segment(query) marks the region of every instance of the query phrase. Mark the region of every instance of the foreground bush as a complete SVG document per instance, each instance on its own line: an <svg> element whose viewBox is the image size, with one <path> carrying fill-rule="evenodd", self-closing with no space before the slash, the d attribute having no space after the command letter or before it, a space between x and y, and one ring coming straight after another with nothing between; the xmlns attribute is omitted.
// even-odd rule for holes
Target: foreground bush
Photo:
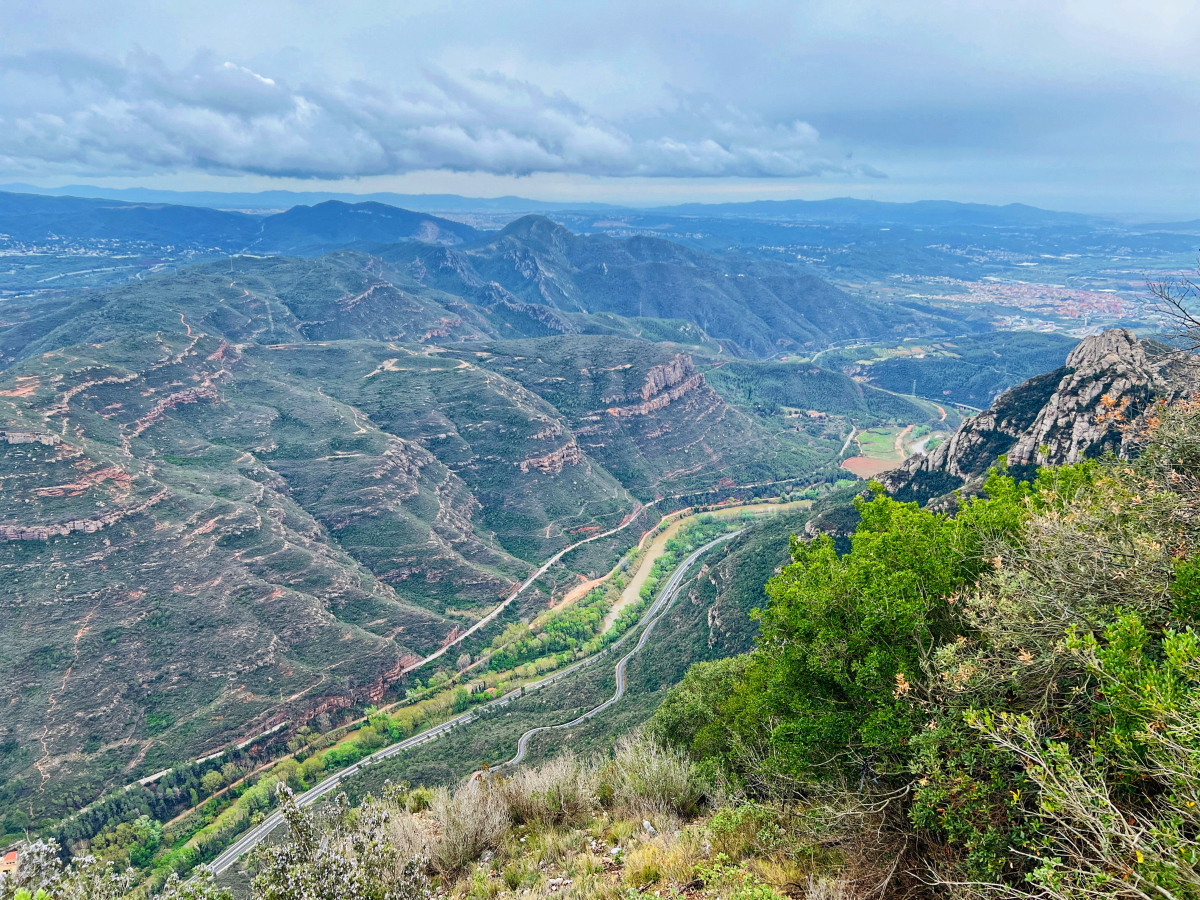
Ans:
<svg viewBox="0 0 1200 900"><path fill-rule="evenodd" d="M675 749L666 748L654 741L626 736L619 740L612 763L604 769L602 777L607 783L614 807L620 811L633 815L675 814L689 818L697 814L704 797L693 763Z"/></svg>
<svg viewBox="0 0 1200 900"><path fill-rule="evenodd" d="M39 841L26 848L21 854L19 868L12 876L0 876L0 900L116 900L134 895L138 874L132 869L121 870L112 861L100 861L91 856L74 858L69 866L62 863L60 848L54 840L45 842ZM167 900L232 900L230 894L214 884L209 870L201 868L191 882L184 884L176 873L169 876L162 892L156 896Z"/></svg>
<svg viewBox="0 0 1200 900"><path fill-rule="evenodd" d="M840 558L828 539L793 543L793 561L769 583L757 649L743 659L695 666L655 716L654 732L750 798L798 801L823 820L825 833L859 890L884 893L1032 896L1061 900L1106 897L1200 898L1200 639L1195 631L1200 610L1200 404L1161 407L1140 436L1137 461L1094 461L1040 472L1033 484L1018 484L1002 470L991 473L983 499L962 502L955 515L935 514L875 493L856 503L862 519L849 552Z"/></svg>
<svg viewBox="0 0 1200 900"><path fill-rule="evenodd" d="M253 888L254 897L263 900L428 900L432 893L425 871L425 860L418 856L405 857L390 839L387 827L390 817L389 810L373 802L351 811L342 794L318 813L298 808L290 789L281 784L281 810L290 834L285 840L258 850Z"/></svg>

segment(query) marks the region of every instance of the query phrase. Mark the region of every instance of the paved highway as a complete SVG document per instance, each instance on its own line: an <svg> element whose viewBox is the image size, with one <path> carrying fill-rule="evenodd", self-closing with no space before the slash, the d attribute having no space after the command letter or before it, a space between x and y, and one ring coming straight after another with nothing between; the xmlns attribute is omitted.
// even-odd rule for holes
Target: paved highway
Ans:
<svg viewBox="0 0 1200 900"><path fill-rule="evenodd" d="M741 530L725 535L707 543L695 551L677 567L654 603L648 610L644 618L646 625L637 644L618 661L615 670L616 689L613 696L592 709L567 722L556 725L536 727L524 733L518 741L517 753L511 760L496 767L516 765L522 762L526 755L529 741L535 735L546 731L570 728L594 717L618 702L624 695L626 683L626 668L628 661L644 647L654 627L673 601L687 571L701 556L718 544L728 540L741 533Z"/></svg>
<svg viewBox="0 0 1200 900"><path fill-rule="evenodd" d="M296 798L297 806L308 806L335 790L344 781L377 762L435 739L457 727L471 722L490 711L506 706L526 693L544 688L558 682L568 675L607 656L623 644L635 631L631 630L604 650L538 681L512 691L502 697L421 733L380 750L341 771L330 776ZM715 546L740 534L741 529L711 541L694 552L678 567L642 619L645 626L635 647L618 661L615 672L617 685L614 696L570 722L555 726L545 726L528 731L519 739L517 755L503 766L518 764L525 757L529 739L540 731L573 726L598 714L620 700L625 690L625 668L629 659L643 648L654 626L673 600L686 572L699 557ZM241 857L267 838L284 821L278 809L240 837L209 865L217 875L224 873Z"/></svg>
<svg viewBox="0 0 1200 900"><path fill-rule="evenodd" d="M495 608L465 631L433 653L401 670L401 676L416 670L446 653L454 646L464 640L473 633L489 624L510 604L523 592L564 556L582 545L614 535L625 529L640 516L642 511L657 504L657 499L643 506L639 506L617 526L609 530L581 540L558 551L516 588Z"/></svg>

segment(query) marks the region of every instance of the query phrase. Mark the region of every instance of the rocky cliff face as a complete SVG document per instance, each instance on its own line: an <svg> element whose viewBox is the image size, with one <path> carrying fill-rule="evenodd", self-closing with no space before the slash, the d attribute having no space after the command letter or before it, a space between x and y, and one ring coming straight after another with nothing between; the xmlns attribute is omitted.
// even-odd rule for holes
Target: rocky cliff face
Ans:
<svg viewBox="0 0 1200 900"><path fill-rule="evenodd" d="M1110 451L1125 455L1130 428L1156 398L1171 399L1200 390L1200 368L1193 359L1174 353L1161 344L1139 340L1127 329L1112 329L1084 340L1070 353L1063 368L1027 381L1000 396L989 409L965 422L951 439L927 455L915 457L879 479L897 499L925 501L977 483L1001 455L1020 474L1030 473L1038 465L1072 463Z"/></svg>
<svg viewBox="0 0 1200 900"><path fill-rule="evenodd" d="M689 391L699 387L703 382L703 376L696 371L691 355L677 354L670 362L652 367L648 371L640 393L641 402L630 405L608 407L607 412L614 417L647 415L666 407Z"/></svg>

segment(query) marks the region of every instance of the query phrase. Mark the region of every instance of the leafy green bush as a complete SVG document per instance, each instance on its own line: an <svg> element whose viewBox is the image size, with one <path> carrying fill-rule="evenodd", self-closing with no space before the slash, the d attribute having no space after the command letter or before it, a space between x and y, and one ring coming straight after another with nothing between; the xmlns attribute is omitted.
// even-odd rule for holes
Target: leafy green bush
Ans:
<svg viewBox="0 0 1200 900"><path fill-rule="evenodd" d="M1196 631L1200 592L1200 403L1161 407L1135 441L1136 461L1094 461L1039 471L1032 483L1019 484L1001 470L990 474L986 499L963 502L955 516L936 514L876 494L856 504L862 520L844 556L825 538L793 543L793 561L770 582L757 649L742 659L695 667L662 705L653 722L655 732L751 797L808 797L857 866L873 868L896 891L921 890L931 880L957 892L1079 900L1096 897L1200 897L1200 639Z"/></svg>

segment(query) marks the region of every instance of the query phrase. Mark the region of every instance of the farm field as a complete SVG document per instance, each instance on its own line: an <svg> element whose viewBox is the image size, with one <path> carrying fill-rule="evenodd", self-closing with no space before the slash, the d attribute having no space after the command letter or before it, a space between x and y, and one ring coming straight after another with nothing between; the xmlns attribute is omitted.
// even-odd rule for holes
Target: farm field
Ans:
<svg viewBox="0 0 1200 900"><path fill-rule="evenodd" d="M869 479L894 468L915 453L925 452L936 439L944 437L940 429L935 431L929 424L915 425L911 424L903 427L874 426L855 434L853 441L859 449L859 455L844 460L840 466L860 478Z"/></svg>

